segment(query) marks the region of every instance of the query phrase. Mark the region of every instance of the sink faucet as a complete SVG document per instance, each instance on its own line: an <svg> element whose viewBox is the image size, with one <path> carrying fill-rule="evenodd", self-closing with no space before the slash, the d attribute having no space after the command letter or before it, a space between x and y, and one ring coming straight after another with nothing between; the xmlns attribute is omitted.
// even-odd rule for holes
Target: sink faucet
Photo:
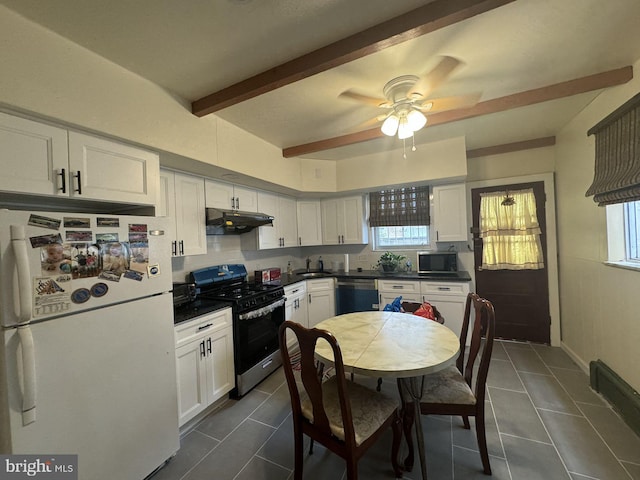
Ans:
<svg viewBox="0 0 640 480"><path fill-rule="evenodd" d="M310 267L311 259L308 257L307 256L306 263L306 272L310 272Z"/></svg>

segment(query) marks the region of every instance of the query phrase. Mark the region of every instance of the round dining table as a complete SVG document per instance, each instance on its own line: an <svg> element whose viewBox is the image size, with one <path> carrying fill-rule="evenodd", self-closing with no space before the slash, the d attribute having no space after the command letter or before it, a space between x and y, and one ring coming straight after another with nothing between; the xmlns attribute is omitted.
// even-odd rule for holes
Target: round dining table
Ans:
<svg viewBox="0 0 640 480"><path fill-rule="evenodd" d="M422 395L424 376L441 370L455 363L459 350L459 340L457 335L444 325L426 318L406 313L379 311L369 311L345 314L329 318L319 323L314 327L331 332L337 340L341 350L345 371L366 376L399 379L400 387L409 394L413 401L415 413L416 434L423 479L427 479L422 425L420 421L420 399ZM327 342L319 340L315 352L316 356L323 364L333 364L333 354Z"/></svg>

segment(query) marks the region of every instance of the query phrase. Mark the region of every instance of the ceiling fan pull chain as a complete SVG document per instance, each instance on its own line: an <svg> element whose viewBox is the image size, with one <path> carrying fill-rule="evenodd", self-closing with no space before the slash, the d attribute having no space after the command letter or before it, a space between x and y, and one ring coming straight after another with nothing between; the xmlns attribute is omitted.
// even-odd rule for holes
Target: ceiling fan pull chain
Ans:
<svg viewBox="0 0 640 480"><path fill-rule="evenodd" d="M417 149L415 145L415 136L412 132L412 152L415 152Z"/></svg>
<svg viewBox="0 0 640 480"><path fill-rule="evenodd" d="M403 158L405 159L407 158L406 153L406 139L403 139Z"/></svg>

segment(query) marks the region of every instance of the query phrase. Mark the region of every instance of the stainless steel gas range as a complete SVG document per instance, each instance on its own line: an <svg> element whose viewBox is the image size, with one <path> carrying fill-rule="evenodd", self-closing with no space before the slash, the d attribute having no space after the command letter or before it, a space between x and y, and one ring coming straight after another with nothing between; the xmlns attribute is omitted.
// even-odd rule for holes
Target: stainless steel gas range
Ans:
<svg viewBox="0 0 640 480"><path fill-rule="evenodd" d="M234 348L234 364L236 380L236 386L231 395L237 397L244 395L281 365L278 341L278 329L284 321L284 291L283 286L248 283L246 266L239 265L220 265L194 271L189 274L189 281L195 285L196 297L195 301L205 301L224 302L231 305L233 314Z"/></svg>

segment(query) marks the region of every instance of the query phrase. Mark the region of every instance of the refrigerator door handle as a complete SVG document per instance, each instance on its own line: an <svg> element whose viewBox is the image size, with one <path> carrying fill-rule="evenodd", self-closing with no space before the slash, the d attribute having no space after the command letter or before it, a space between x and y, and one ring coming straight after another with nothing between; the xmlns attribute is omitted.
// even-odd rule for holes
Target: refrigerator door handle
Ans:
<svg viewBox="0 0 640 480"><path fill-rule="evenodd" d="M19 307L19 323L24 323L31 320L32 312L32 287L30 275L28 253L25 236L25 230L24 226L18 225L10 225L11 242L16 264L18 277Z"/></svg>
<svg viewBox="0 0 640 480"><path fill-rule="evenodd" d="M20 340L22 361L21 382L23 386L23 400L22 411L23 427L36 421L36 378L35 355L34 342L30 326L27 325L18 327L17 332Z"/></svg>

